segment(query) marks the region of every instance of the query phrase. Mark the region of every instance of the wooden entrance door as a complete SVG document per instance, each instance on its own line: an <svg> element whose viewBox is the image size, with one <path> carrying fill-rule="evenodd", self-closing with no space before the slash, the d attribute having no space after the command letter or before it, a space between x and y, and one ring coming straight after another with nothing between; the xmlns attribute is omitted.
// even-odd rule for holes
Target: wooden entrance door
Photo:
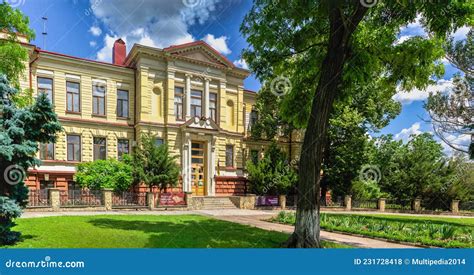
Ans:
<svg viewBox="0 0 474 275"><path fill-rule="evenodd" d="M191 172L192 192L194 195L201 196L205 196L205 189L206 185L205 178L205 146L204 142L192 142L191 151Z"/></svg>

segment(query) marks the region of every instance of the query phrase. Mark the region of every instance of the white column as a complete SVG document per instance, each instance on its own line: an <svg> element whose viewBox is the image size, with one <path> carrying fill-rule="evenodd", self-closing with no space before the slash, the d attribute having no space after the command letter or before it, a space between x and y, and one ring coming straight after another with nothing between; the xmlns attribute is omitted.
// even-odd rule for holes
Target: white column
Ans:
<svg viewBox="0 0 474 275"><path fill-rule="evenodd" d="M209 118L210 117L209 102L209 92L210 80L209 78L205 78L204 81L204 114L205 118Z"/></svg>
<svg viewBox="0 0 474 275"><path fill-rule="evenodd" d="M183 191L186 192L191 192L191 170L190 149L190 145L189 134L185 133L183 135L183 150L182 167L183 187Z"/></svg>
<svg viewBox="0 0 474 275"><path fill-rule="evenodd" d="M191 79L192 75L188 74L186 74L185 77L186 77L185 90L185 97L186 110L185 108L186 116L186 120L190 119L191 117Z"/></svg>
<svg viewBox="0 0 474 275"><path fill-rule="evenodd" d="M215 174L215 165L216 167L215 158L215 151L216 137L212 136L208 144L208 148L207 153L209 157L208 158L208 164L207 162L208 168L208 188L207 193L210 197L215 195L215 182L214 178Z"/></svg>

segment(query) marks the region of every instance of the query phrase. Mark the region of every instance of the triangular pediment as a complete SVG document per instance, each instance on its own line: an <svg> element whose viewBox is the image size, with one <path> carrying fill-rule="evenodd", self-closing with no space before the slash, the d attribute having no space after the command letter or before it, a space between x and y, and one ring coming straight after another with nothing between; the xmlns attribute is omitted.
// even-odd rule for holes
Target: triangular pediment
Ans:
<svg viewBox="0 0 474 275"><path fill-rule="evenodd" d="M165 49L165 51L170 53L170 54L199 62L212 63L221 66L232 67L234 66L229 60L206 43L202 41L198 41L190 43L174 46Z"/></svg>
<svg viewBox="0 0 474 275"><path fill-rule="evenodd" d="M182 128L195 129L213 131L219 131L219 127L213 120L208 118L209 119L204 118L194 117L195 118L191 118L187 121L181 126Z"/></svg>

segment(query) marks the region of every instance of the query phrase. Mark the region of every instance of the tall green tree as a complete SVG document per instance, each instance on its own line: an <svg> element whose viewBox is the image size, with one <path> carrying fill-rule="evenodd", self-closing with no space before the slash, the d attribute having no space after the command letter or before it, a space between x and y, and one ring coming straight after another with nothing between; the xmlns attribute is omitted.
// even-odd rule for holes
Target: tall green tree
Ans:
<svg viewBox="0 0 474 275"><path fill-rule="evenodd" d="M19 9L14 9L6 2L2 0L0 4L0 31L7 34L6 39L0 39L0 74L6 75L12 85L17 88L19 87L19 80L21 76L24 76L25 72L26 64L28 64L29 56L27 48L20 44L18 35L21 35L30 40L34 38L34 33L29 26L29 18L23 14Z"/></svg>
<svg viewBox="0 0 474 275"><path fill-rule="evenodd" d="M471 142L471 146L469 148L456 143L455 137L462 135L474 135L474 31L471 29L464 40L456 41L451 37L448 41L446 47L446 57L450 63L464 73L464 75L457 74L453 79L454 86L452 91L448 94L437 93L431 94L424 106L429 113L434 130L436 134L442 141L455 150L467 153L474 159L474 143Z"/></svg>
<svg viewBox="0 0 474 275"><path fill-rule="evenodd" d="M409 201L418 197L422 197L425 207L433 209L449 209L451 199L464 199L472 197L472 182L469 184L469 177L472 177L472 172L467 171L473 168L462 158L448 159L443 153L443 147L434 138L432 134L428 133L410 137L407 143L393 140L391 136L384 136L379 138L376 143L376 148L372 159L374 164L378 166L381 172L379 185L382 191L388 194L391 198L395 199Z"/></svg>
<svg viewBox="0 0 474 275"><path fill-rule="evenodd" d="M443 72L442 64L434 62L443 56L442 41L446 34L467 23L473 11L473 5L469 3L449 2L445 3L421 2L380 1L374 5L369 1L340 1L256 0L251 10L246 16L242 24L241 29L251 47L244 51L243 56L260 80L285 79L285 81L272 81L274 88L281 90L281 85L286 86L282 113L288 120L306 128L299 165L298 198L295 231L286 244L290 247L320 247L319 230L319 214L320 172L323 153L327 140L329 121L335 99L345 95L357 95L363 87L372 87L391 94L399 84L405 91L415 87L422 89L428 84L433 75L441 76ZM401 43L396 43L400 28L415 20L419 13L424 18L423 25L433 35L429 37L414 37Z"/></svg>
<svg viewBox="0 0 474 275"><path fill-rule="evenodd" d="M17 232L12 232L10 228L14 225L13 219L20 216L21 212L21 208L27 204L28 190L23 181L28 168L42 164L35 156L38 150L38 143L46 143L55 142L57 132L61 131L61 127L53 110L50 102L44 94L39 95L33 104L27 107L19 108L13 100L18 91L12 87L4 75L0 75L0 176L0 227L0 244L11 244L18 240L20 234Z"/></svg>
<svg viewBox="0 0 474 275"><path fill-rule="evenodd" d="M140 141L140 145L135 148L132 157L132 162L131 162L134 179L136 183L143 183L149 186L150 190L152 190L153 186L157 186L161 190L177 185L178 183L180 172L180 168L176 161L177 157L170 154L167 144L157 145L155 144L156 138L150 134L142 134Z"/></svg>

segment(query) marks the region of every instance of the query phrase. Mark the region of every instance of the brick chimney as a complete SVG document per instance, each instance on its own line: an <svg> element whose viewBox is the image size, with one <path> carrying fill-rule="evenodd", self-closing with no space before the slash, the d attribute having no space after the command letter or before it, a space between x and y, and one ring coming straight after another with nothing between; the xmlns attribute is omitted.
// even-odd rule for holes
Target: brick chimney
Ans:
<svg viewBox="0 0 474 275"><path fill-rule="evenodd" d="M112 57L113 58L112 60L113 64L119 65L123 65L125 61L126 55L126 45L124 41L120 38L114 42Z"/></svg>

